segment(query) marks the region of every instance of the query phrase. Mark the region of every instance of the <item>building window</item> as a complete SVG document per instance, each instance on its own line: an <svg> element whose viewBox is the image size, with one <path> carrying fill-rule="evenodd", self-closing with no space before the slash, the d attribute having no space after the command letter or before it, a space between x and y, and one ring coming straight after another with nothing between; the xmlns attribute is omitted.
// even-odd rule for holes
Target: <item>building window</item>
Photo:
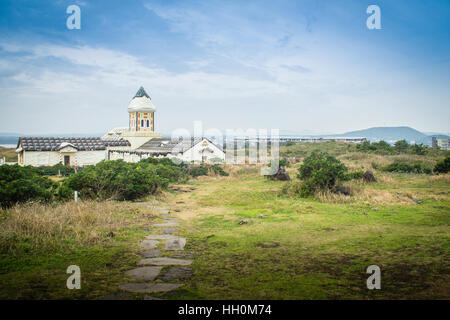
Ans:
<svg viewBox="0 0 450 320"><path fill-rule="evenodd" d="M141 120L141 127L144 127L144 120Z"/></svg>
<svg viewBox="0 0 450 320"><path fill-rule="evenodd" d="M149 120L147 120L147 127L149 127Z"/></svg>

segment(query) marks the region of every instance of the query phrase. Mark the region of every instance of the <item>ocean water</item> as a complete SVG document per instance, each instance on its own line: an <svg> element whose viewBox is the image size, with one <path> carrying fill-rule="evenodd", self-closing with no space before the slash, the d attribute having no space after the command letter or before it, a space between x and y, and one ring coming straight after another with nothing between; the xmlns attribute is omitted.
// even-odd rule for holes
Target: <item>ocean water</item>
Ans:
<svg viewBox="0 0 450 320"><path fill-rule="evenodd" d="M16 148L17 145L15 144L0 144L0 147L9 148Z"/></svg>

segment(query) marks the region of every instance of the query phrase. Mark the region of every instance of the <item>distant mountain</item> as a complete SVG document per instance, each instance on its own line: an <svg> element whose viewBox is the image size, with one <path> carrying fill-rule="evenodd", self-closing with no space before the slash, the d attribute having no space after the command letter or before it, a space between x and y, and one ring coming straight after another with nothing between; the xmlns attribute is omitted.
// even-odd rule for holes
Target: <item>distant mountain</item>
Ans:
<svg viewBox="0 0 450 320"><path fill-rule="evenodd" d="M365 137L371 141L378 141L383 140L387 142L393 143L396 141L404 139L410 143L422 143L427 145L431 145L431 141L433 136L440 138L450 138L446 135L428 135L410 127L403 126L401 127L375 127L362 130L347 132L337 136L360 137Z"/></svg>

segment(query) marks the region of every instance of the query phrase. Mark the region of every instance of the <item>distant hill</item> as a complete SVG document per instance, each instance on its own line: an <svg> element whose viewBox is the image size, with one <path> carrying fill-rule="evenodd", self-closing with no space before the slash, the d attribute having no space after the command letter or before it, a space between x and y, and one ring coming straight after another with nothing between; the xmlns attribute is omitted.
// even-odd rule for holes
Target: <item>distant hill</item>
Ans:
<svg viewBox="0 0 450 320"><path fill-rule="evenodd" d="M433 136L440 138L449 138L449 136L441 134L432 135L428 135L410 127L404 126L400 127L375 127L362 130L347 132L338 136L359 137L365 137L371 141L378 141L383 140L392 143L399 140L405 140L411 143L422 143L427 145L431 145L431 141Z"/></svg>

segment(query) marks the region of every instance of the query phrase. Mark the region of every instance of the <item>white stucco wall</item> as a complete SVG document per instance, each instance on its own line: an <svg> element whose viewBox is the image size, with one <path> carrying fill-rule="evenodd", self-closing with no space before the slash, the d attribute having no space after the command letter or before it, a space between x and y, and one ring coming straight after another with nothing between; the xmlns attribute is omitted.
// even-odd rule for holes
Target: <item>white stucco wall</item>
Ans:
<svg viewBox="0 0 450 320"><path fill-rule="evenodd" d="M26 165L37 166L52 166L60 162L59 152L45 151L25 151L24 154L24 161L23 165L26 166Z"/></svg>
<svg viewBox="0 0 450 320"><path fill-rule="evenodd" d="M24 151L24 165L39 166L52 166L64 161L64 155L68 155L71 157L70 162L72 166L82 166L95 164L105 159L106 154L105 150L98 150L94 151L81 151L68 153L56 151Z"/></svg>
<svg viewBox="0 0 450 320"><path fill-rule="evenodd" d="M96 151L79 151L75 154L75 158L77 162L77 166L93 165L101 161L106 159L106 150L100 150Z"/></svg>
<svg viewBox="0 0 450 320"><path fill-rule="evenodd" d="M181 156L179 154L177 157L184 161L189 162L193 161L196 162L202 162L202 155L206 156L206 161L210 161L211 159L218 158L224 161L225 157L225 153L220 149L216 146L207 140L205 139L200 142L190 149L184 152ZM212 152L206 151L202 154L202 150L211 148ZM206 146L204 146L204 142L206 142Z"/></svg>
<svg viewBox="0 0 450 320"><path fill-rule="evenodd" d="M206 161L211 161L211 159L218 158L224 161L225 159L225 153L219 148L207 140L202 140L193 147L182 154L175 154L177 155L168 154L167 157L172 158L174 157L186 162L202 162L202 150L209 149L213 152L205 151L204 154L206 157ZM127 162L137 162L148 157L148 154L131 154L127 152L115 152L111 150L109 158L111 160L116 160L121 159ZM156 157L160 158L164 157L166 156L161 155ZM203 141L206 141L206 145L205 147Z"/></svg>

